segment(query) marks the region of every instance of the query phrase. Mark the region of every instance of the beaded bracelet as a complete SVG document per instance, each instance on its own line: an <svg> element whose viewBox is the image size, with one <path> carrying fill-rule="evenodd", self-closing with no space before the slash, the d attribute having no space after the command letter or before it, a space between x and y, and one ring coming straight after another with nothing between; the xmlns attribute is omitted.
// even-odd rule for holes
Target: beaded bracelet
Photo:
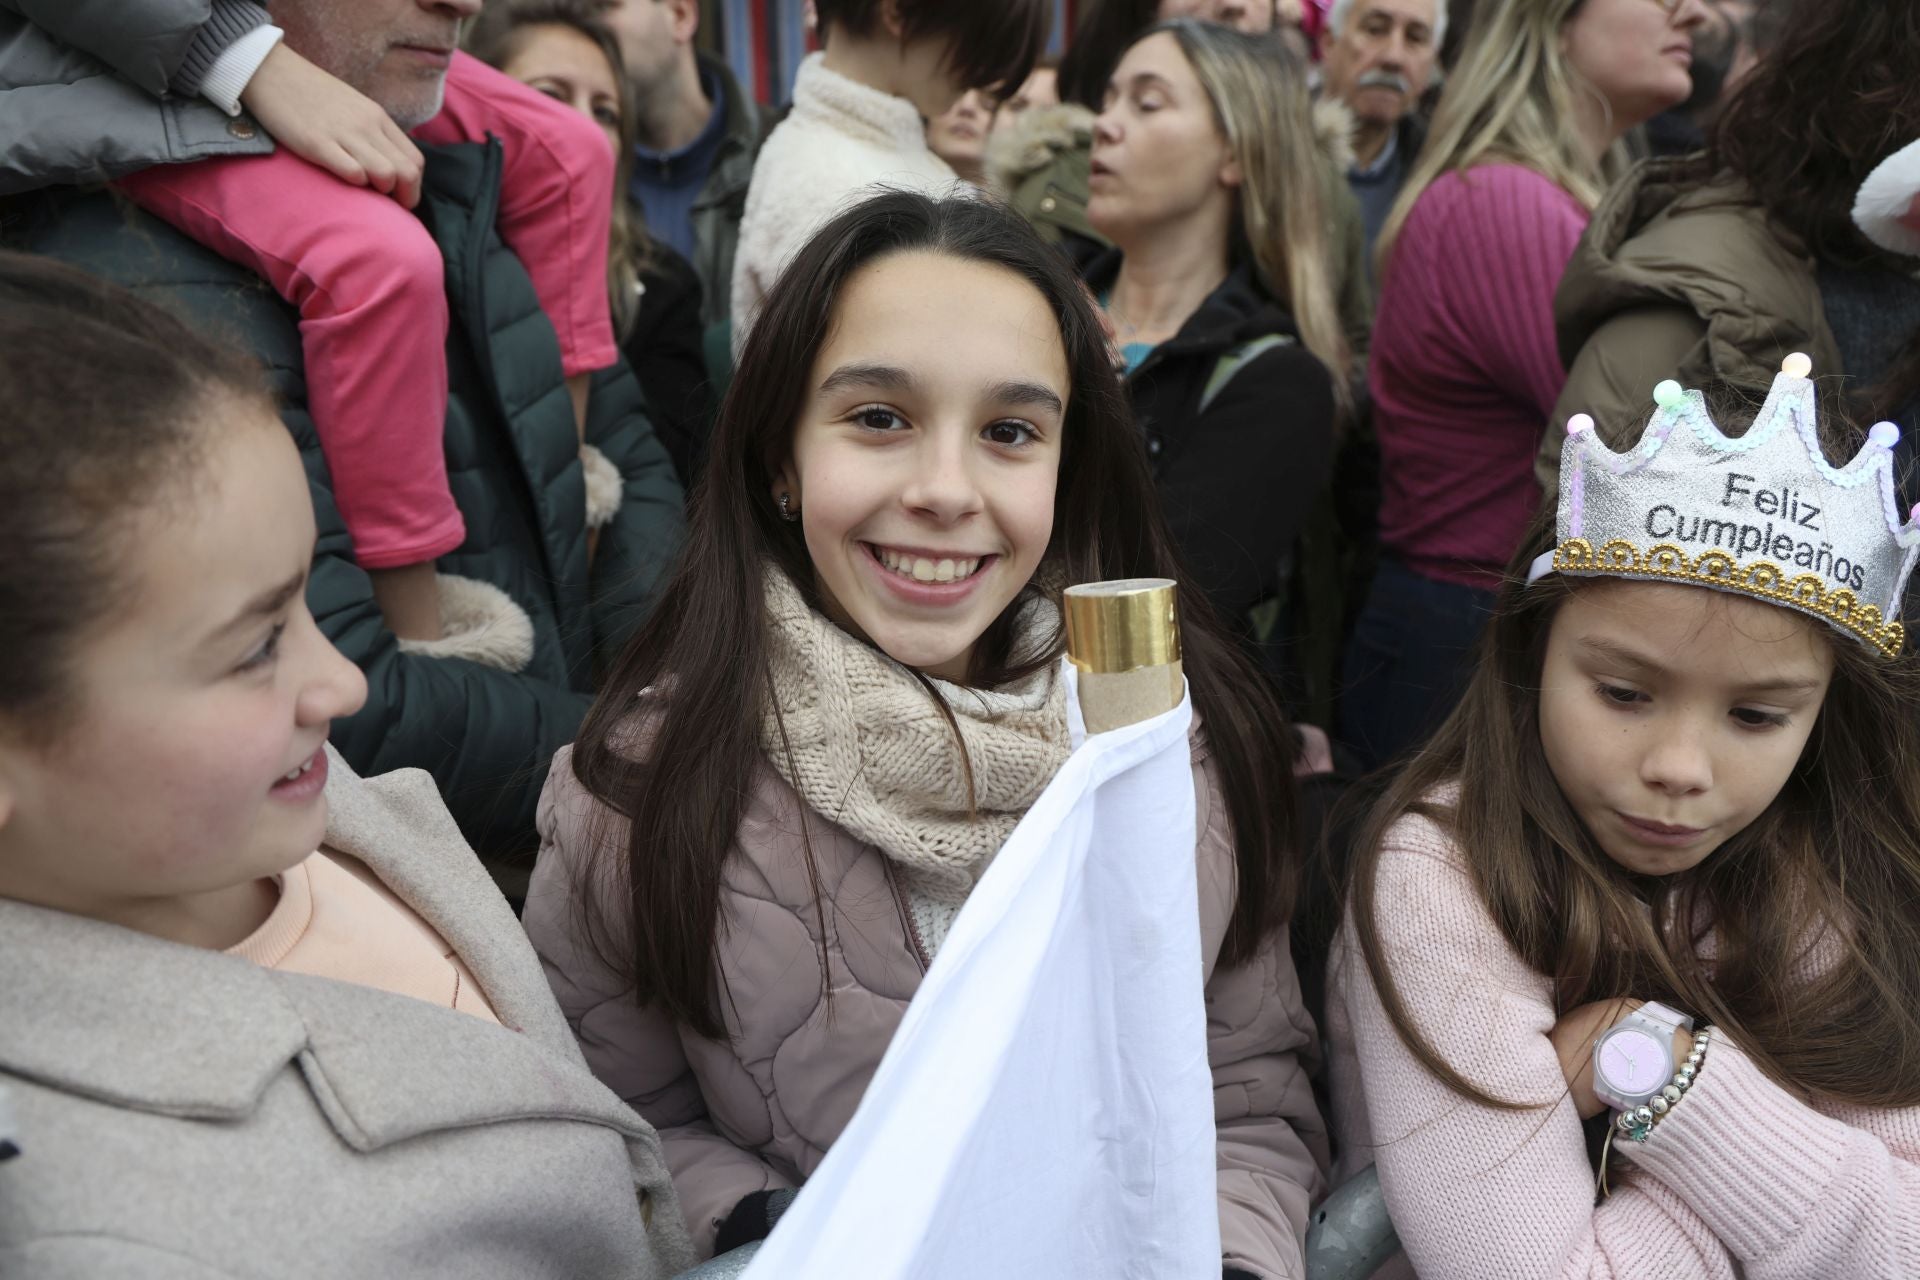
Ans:
<svg viewBox="0 0 1920 1280"><path fill-rule="evenodd" d="M1695 1036L1695 1044L1685 1063L1679 1067L1670 1083L1644 1105L1622 1111L1616 1119L1615 1126L1621 1136L1637 1142L1644 1142L1658 1122L1668 1114L1692 1085L1702 1065L1711 1037L1711 1027L1704 1027Z"/></svg>
<svg viewBox="0 0 1920 1280"><path fill-rule="evenodd" d="M1604 1199L1608 1193L1606 1164L1615 1137L1643 1144L1656 1125L1670 1113L1693 1084L1702 1067L1711 1038L1712 1027L1703 1027L1696 1033L1693 1049L1668 1084L1645 1104L1622 1110L1608 1128L1607 1138L1601 1153L1597 1187L1599 1199Z"/></svg>

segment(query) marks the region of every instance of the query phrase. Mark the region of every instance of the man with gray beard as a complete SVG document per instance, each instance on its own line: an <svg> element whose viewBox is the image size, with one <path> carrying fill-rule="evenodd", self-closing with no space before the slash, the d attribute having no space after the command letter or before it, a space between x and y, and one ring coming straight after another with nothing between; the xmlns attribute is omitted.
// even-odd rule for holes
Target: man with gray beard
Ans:
<svg viewBox="0 0 1920 1280"><path fill-rule="evenodd" d="M1335 0L1321 37L1323 96L1345 105L1355 115L1355 161L1348 178L1361 208L1370 273L1375 239L1385 222L1424 139L1425 123L1415 108L1428 87L1447 22L1446 0Z"/></svg>

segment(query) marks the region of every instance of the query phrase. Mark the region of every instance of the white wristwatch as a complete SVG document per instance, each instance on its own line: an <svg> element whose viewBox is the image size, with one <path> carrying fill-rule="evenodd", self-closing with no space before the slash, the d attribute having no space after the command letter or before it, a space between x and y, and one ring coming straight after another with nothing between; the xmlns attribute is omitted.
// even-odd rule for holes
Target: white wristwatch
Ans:
<svg viewBox="0 0 1920 1280"><path fill-rule="evenodd" d="M1660 1093L1674 1075L1673 1041L1676 1030L1692 1031L1693 1019L1657 1002L1650 1002L1633 1011L1600 1036L1594 1046L1594 1087L1596 1096L1612 1108L1624 1110L1641 1106Z"/></svg>

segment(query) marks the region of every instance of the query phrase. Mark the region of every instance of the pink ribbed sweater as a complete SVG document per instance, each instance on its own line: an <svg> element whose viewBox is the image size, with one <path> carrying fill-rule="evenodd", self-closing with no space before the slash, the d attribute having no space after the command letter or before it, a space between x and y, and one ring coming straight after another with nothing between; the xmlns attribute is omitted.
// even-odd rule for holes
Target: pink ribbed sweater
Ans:
<svg viewBox="0 0 1920 1280"><path fill-rule="evenodd" d="M1384 549L1423 576L1489 589L1517 547L1542 497L1532 462L1566 378L1555 341L1553 296L1588 220L1588 211L1571 195L1531 169L1510 165L1485 165L1440 177L1418 198L1394 246L1384 272L1369 360L1369 379L1381 459L1380 541Z"/></svg>
<svg viewBox="0 0 1920 1280"><path fill-rule="evenodd" d="M1389 830L1380 866L1377 904L1389 969L1411 1014L1450 1063L1497 1096L1548 1104L1539 1110L1504 1112L1465 1101L1412 1058L1387 1019L1347 921L1330 960L1328 1016L1335 1125L1343 1149L1340 1178L1376 1161L1389 1208L1408 1257L1422 1280L1694 1277L1757 1280L1857 1280L1920 1276L1920 1110L1817 1109L1768 1080L1733 1042L1717 1035L1695 1086L1644 1145L1624 1144L1634 1163L1614 1163L1613 1196L1597 1207L1584 1138L1548 1033L1556 1021L1549 983L1513 953L1486 910L1449 838L1425 818L1404 817Z"/></svg>

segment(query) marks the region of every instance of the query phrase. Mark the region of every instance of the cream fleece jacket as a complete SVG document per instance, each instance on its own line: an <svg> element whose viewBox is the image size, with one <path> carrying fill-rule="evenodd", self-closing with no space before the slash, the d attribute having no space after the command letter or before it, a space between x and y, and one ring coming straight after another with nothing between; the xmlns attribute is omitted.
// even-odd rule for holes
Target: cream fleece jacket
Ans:
<svg viewBox="0 0 1920 1280"><path fill-rule="evenodd" d="M925 145L925 124L912 104L827 70L817 52L803 61L796 79L791 114L769 135L756 160L741 227L732 283L733 348L736 356L775 279L820 225L848 206L886 186L941 196L974 190Z"/></svg>

